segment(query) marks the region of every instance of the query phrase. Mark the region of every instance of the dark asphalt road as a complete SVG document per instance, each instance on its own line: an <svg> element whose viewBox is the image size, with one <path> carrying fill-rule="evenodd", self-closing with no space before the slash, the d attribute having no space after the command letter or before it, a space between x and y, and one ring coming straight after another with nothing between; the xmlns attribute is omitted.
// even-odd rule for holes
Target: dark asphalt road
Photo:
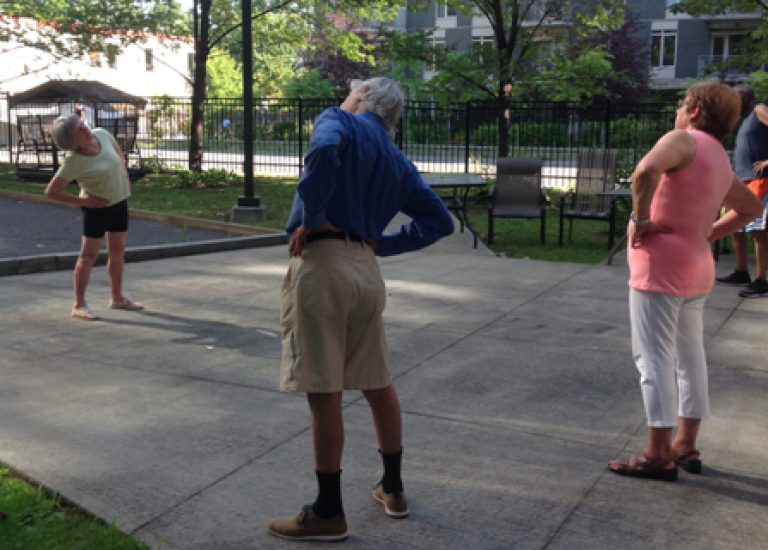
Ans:
<svg viewBox="0 0 768 550"><path fill-rule="evenodd" d="M80 209L22 201L0 197L0 259L71 252L79 252L82 238L82 214ZM158 245L228 238L228 233L188 227L185 229L178 226L131 218L127 237L127 247Z"/></svg>

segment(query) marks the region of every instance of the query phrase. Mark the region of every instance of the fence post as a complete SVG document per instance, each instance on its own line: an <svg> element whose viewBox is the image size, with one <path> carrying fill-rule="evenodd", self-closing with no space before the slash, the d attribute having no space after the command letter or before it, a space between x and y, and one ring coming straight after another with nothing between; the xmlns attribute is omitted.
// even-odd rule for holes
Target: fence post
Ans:
<svg viewBox="0 0 768 550"><path fill-rule="evenodd" d="M468 100L465 104L465 173L469 173L469 165L470 143L470 103Z"/></svg>
<svg viewBox="0 0 768 550"><path fill-rule="evenodd" d="M304 168L303 159L303 102L301 96L298 99L298 135L299 145L298 143L299 151L299 176L303 175L303 166Z"/></svg>
<svg viewBox="0 0 768 550"><path fill-rule="evenodd" d="M611 110L612 103L610 99L608 99L606 108L605 129L605 149L610 149L610 135L611 131L610 129L612 113L612 108Z"/></svg>
<svg viewBox="0 0 768 550"><path fill-rule="evenodd" d="M7 110L8 132L8 142L9 160L9 164L13 163L12 155L13 151L13 139L11 119L10 94L6 93L5 95Z"/></svg>

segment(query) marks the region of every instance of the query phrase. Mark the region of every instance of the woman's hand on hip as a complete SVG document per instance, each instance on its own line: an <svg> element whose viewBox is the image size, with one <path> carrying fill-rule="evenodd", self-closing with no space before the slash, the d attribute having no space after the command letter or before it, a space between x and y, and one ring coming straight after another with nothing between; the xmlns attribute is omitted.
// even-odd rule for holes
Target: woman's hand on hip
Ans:
<svg viewBox="0 0 768 550"><path fill-rule="evenodd" d="M754 163L753 168L754 173L758 175L762 175L764 169L768 167L768 160L764 160L762 161L758 161Z"/></svg>
<svg viewBox="0 0 768 550"><path fill-rule="evenodd" d="M631 244L632 248L637 248L642 245L642 236L651 233L673 233L674 231L672 228L661 226L650 221L641 225L633 224L634 225L631 237Z"/></svg>
<svg viewBox="0 0 768 550"><path fill-rule="evenodd" d="M86 194L86 196L81 199L81 206L88 208L103 208L108 206L109 202L104 199Z"/></svg>

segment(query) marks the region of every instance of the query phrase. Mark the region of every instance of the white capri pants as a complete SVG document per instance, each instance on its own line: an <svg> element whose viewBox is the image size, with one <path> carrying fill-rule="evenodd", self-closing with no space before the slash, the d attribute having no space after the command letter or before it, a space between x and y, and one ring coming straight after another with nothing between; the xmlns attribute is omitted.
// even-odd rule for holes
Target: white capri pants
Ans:
<svg viewBox="0 0 768 550"><path fill-rule="evenodd" d="M630 313L633 357L641 376L640 383L649 427L674 427L678 425L678 417L697 419L708 419L709 413L708 377L703 337L703 311L707 295L684 297L630 289Z"/></svg>

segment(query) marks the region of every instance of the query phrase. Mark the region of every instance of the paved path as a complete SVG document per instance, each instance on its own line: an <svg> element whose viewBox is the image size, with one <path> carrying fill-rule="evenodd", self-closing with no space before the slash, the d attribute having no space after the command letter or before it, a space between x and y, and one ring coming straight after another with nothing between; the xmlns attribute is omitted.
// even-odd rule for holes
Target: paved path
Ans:
<svg viewBox="0 0 768 550"><path fill-rule="evenodd" d="M79 252L82 238L82 213L79 209L63 206L43 204L0 197L0 259L27 256L57 254L67 252ZM189 227L185 228L168 224L132 218L126 242L129 247L158 245L229 238L228 233Z"/></svg>
<svg viewBox="0 0 768 550"><path fill-rule="evenodd" d="M389 520L369 492L382 471L369 411L358 392L345 394L346 445L343 466L343 490L351 534L345 548L390 549L763 549L768 539L767 345L765 335L768 300L741 301L733 289L716 288L708 303L705 327L710 364L713 418L704 425L699 443L706 470L702 476L682 475L677 483L646 482L618 477L605 470L609 459L643 448L645 425L637 375L631 362L625 266L589 266L496 258L485 250L457 246L453 240L424 253L382 260L388 295L386 317L393 376L404 409L404 481L411 503L410 519ZM285 247L275 247L126 265L126 291L149 306L142 314L107 310L107 278L103 268L95 269L90 288L90 303L105 319L89 325L67 317L71 302L69 273L55 272L0 278L0 458L124 529L155 543L164 536L163 550L243 550L300 547L267 536L265 526L271 516L294 513L316 493L306 398L277 392L280 350L279 291L288 261ZM717 266L720 274L732 270L732 256Z"/></svg>

